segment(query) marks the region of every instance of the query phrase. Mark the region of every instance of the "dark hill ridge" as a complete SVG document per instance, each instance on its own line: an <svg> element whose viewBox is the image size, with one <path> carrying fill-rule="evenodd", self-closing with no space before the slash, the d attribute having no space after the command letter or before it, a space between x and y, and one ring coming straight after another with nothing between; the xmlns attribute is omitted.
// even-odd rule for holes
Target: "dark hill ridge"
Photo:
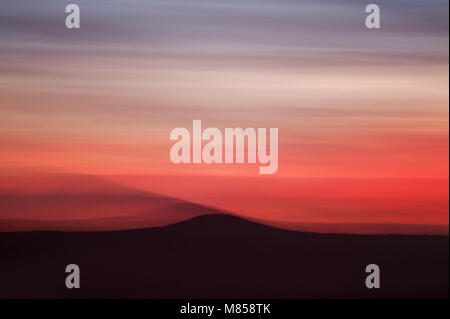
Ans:
<svg viewBox="0 0 450 319"><path fill-rule="evenodd" d="M152 199L144 203L150 206L148 210L131 215L124 216L106 217L90 219L62 219L44 220L22 219L10 219L4 220L0 219L0 232L43 231L53 230L73 232L78 231L86 232L105 231L111 231L149 228L168 225L176 223L182 220L186 220L202 214L223 214L226 212L206 206L174 199L167 200L162 198L162 205L155 205L156 201ZM122 203L130 197L116 198ZM157 207L152 209L152 205ZM124 207L116 205L119 208ZM147 199L143 198L144 202ZM65 200L67 204L67 198Z"/></svg>
<svg viewBox="0 0 450 319"><path fill-rule="evenodd" d="M227 215L207 215L164 227L128 231L75 233L53 232L0 233L0 298L26 297L41 298L174 298L324 298L448 298L448 236L362 235L342 235L303 233L272 228ZM365 266L371 263L377 263L381 269L381 290L368 290L365 286ZM69 290L65 287L65 266L71 263L79 264L81 271L81 289Z"/></svg>

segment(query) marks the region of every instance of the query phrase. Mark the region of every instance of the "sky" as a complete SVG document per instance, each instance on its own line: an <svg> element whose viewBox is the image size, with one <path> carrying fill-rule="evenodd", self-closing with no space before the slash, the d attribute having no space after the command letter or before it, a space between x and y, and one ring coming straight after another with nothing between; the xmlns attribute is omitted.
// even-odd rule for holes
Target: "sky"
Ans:
<svg viewBox="0 0 450 319"><path fill-rule="evenodd" d="M369 30L364 26L366 2L354 0L334 1L254 0L74 1L81 9L81 29L65 29L65 2L52 0L36 1L18 1L0 2L0 173L55 170L101 176L123 184L222 208L257 218L293 222L374 222L426 224L448 224L449 131L448 24L448 0L376 1L381 9L381 29ZM193 119L200 119L205 127L275 127L279 129L279 161L277 174L267 176L258 175L258 165L191 164L177 166L170 161L170 131L178 126L192 130Z"/></svg>

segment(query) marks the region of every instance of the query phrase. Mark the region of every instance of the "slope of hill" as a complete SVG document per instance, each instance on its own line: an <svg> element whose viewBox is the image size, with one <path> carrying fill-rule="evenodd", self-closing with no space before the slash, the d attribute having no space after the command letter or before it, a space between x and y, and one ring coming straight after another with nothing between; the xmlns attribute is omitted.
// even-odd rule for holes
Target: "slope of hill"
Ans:
<svg viewBox="0 0 450 319"><path fill-rule="evenodd" d="M332 235L294 232L269 227L225 215L207 215L172 225L148 229L110 232L48 232L0 233L0 298L26 297L37 298L221 298L433 298L448 298L448 236L362 235ZM65 287L65 266L71 263L79 264L81 271L81 288L69 290ZM381 288L369 290L365 286L365 266L372 263L379 264L381 271Z"/></svg>
<svg viewBox="0 0 450 319"><path fill-rule="evenodd" d="M25 176L15 176L0 183L0 232L47 230L80 231L100 231L145 228L166 225L182 221L202 214L220 212L210 208L170 197L124 186L93 176L78 174L44 174L29 174Z"/></svg>

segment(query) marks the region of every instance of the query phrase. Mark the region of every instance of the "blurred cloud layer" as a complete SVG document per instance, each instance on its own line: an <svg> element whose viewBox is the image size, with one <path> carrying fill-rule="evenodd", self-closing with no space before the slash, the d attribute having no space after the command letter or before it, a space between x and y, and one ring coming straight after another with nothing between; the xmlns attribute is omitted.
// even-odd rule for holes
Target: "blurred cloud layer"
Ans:
<svg viewBox="0 0 450 319"><path fill-rule="evenodd" d="M421 178L448 179L448 0L378 0L381 11L381 30L367 30L364 25L366 1L224 0L157 1L119 0L74 0L81 8L81 30L65 29L65 2L53 0L27 1L0 1L0 170L21 168L74 170L94 174L250 176L257 174L257 167L191 166L174 166L169 159L169 131L177 126L191 127L193 119L201 119L206 126L225 127L278 127L280 134L279 173L271 178L337 177L342 178Z"/></svg>

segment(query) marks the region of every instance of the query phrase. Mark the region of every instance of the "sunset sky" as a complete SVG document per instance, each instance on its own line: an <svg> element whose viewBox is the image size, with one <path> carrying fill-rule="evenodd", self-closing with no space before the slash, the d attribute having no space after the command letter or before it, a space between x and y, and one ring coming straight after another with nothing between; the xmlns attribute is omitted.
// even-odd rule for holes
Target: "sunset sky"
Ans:
<svg viewBox="0 0 450 319"><path fill-rule="evenodd" d="M350 0L271 1L267 0L164 0L158 1L126 0L75 0L81 10L81 29L65 28L65 1L1 1L0 6L0 175L4 187L11 175L31 172L58 172L94 175L122 184L221 208L254 218L287 222L352 222L448 225L449 131L448 0L376 1L381 8L381 29L369 30L364 26L366 1ZM175 165L170 160L170 131L178 126L192 130L193 119L200 119L205 127L279 128L279 156L278 173L267 176L258 174L258 164Z"/></svg>

